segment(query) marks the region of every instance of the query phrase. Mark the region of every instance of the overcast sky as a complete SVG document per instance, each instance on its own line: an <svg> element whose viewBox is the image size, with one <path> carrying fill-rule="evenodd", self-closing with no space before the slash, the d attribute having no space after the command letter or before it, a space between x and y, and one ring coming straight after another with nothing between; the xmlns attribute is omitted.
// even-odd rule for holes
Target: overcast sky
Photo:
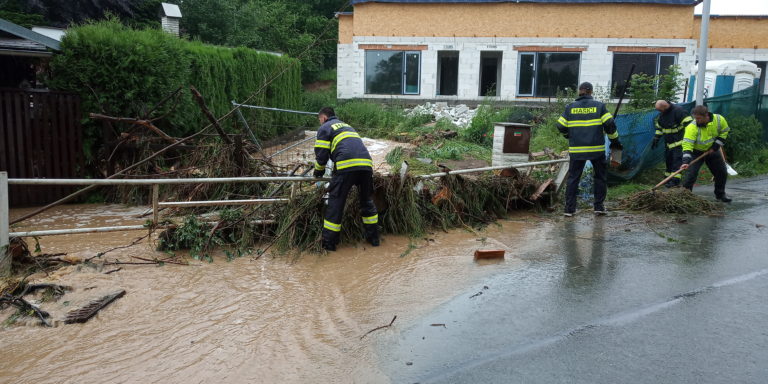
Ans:
<svg viewBox="0 0 768 384"><path fill-rule="evenodd" d="M712 15L764 15L768 16L768 0L711 0L710 13ZM695 11L696 14L702 14L703 3L696 6Z"/></svg>

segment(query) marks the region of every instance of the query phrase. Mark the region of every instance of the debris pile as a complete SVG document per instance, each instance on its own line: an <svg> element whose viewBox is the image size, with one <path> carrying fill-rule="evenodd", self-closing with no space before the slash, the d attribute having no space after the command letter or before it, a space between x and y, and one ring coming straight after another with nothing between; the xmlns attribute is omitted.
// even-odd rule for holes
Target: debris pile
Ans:
<svg viewBox="0 0 768 384"><path fill-rule="evenodd" d="M461 104L454 106L448 106L448 102L437 102L433 103L427 102L426 104L417 106L411 109L405 109L407 116L414 116L426 114L433 115L435 120L448 119L454 124L462 128L466 127L470 124L478 109L470 109L466 104Z"/></svg>
<svg viewBox="0 0 768 384"><path fill-rule="evenodd" d="M699 196L684 188L674 188L666 191L644 191L638 192L625 198L620 201L618 207L625 210L668 213L679 214L709 214L718 212L723 209L720 205Z"/></svg>
<svg viewBox="0 0 768 384"><path fill-rule="evenodd" d="M538 201L531 199L540 184L526 176L502 177L489 174L476 177L465 177L453 175L434 180L425 180L409 176L403 178L393 175L384 176L376 174L374 178L374 200L379 211L379 223L382 233L418 236L430 229L446 230L459 227L474 227L486 225L498 219L506 217L509 212L520 208L537 206ZM282 212L274 214L278 221L273 242L279 251L304 250L318 253L321 249L321 227L324 204L323 191L315 189L296 194L292 202L286 206ZM354 190L348 198L342 225L342 241L353 243L362 240L364 231L356 195Z"/></svg>

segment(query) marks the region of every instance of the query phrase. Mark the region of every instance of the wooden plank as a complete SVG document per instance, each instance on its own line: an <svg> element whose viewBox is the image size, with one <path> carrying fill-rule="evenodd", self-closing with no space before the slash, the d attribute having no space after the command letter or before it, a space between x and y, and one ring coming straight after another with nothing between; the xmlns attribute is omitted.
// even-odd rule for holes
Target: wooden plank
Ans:
<svg viewBox="0 0 768 384"><path fill-rule="evenodd" d="M8 171L8 162L7 158L9 150L7 144L8 142L6 125L3 116L5 116L5 110L3 101L6 93L0 91L0 171Z"/></svg>
<svg viewBox="0 0 768 384"><path fill-rule="evenodd" d="M29 170L27 177L39 177L40 165L40 159L44 153L44 149L41 145L41 139L44 135L41 131L41 121L42 113L45 108L41 102L39 94L32 93L28 93L26 97L31 98L34 107L34 111L29 107L29 103L26 103L27 114L26 119L29 123L24 133L26 146L25 150L26 154L25 158L28 162ZM40 188L26 186L26 194L32 202L36 202L41 198L42 192Z"/></svg>
<svg viewBox="0 0 768 384"><path fill-rule="evenodd" d="M67 145L66 141L69 139L65 129L68 117L62 107L62 99L67 96L60 94L56 94L51 98L49 107L50 113L59 118L52 118L50 124L46 127L49 129L54 140L51 146L53 149L53 161L51 164L51 171L55 178L65 177L66 173L62 171L66 166L64 155L63 151L66 151ZM58 187L52 190L52 195L48 198L46 202L54 201L64 196L63 188Z"/></svg>
<svg viewBox="0 0 768 384"><path fill-rule="evenodd" d="M535 193L530 196L530 200L533 201L537 201L542 195L545 191L554 181L555 180L550 178L540 185L539 186L535 192Z"/></svg>
<svg viewBox="0 0 768 384"><path fill-rule="evenodd" d="M556 193L559 193L562 187L565 183L566 178L568 174L569 166L569 162L563 162L565 163L561 163L561 165L555 180Z"/></svg>
<svg viewBox="0 0 768 384"><path fill-rule="evenodd" d="M14 148L12 152L14 155L15 167L14 174L18 177L22 177L27 174L23 162L24 157L28 155L23 145L23 104L22 94L19 92L14 92L12 99L13 110L12 114L13 122L14 141L12 141ZM25 205L29 204L30 199L24 188L19 186L17 195L20 203Z"/></svg>

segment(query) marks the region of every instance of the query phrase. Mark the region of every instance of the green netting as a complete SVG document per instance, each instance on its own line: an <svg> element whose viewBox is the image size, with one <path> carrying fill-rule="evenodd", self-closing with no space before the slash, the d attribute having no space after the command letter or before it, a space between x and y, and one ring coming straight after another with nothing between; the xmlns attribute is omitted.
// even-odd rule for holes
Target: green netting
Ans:
<svg viewBox="0 0 768 384"><path fill-rule="evenodd" d="M615 119L620 138L624 148L621 166L617 169L609 169L609 177L614 180L627 180L631 179L644 170L655 167L664 160L664 146L660 145L652 150L651 143L655 132L654 119L659 113L655 110L651 110L619 115ZM757 85L741 91L726 95L705 99L705 103L713 113L721 114L727 118L731 116L740 115L745 116L756 115L764 127L764 137L768 142L768 97L763 97L762 103ZM688 113L694 106L695 102L680 104Z"/></svg>
<svg viewBox="0 0 768 384"><path fill-rule="evenodd" d="M763 127L763 137L764 141L768 142L768 95L762 95L758 106L757 115L758 120L760 121Z"/></svg>

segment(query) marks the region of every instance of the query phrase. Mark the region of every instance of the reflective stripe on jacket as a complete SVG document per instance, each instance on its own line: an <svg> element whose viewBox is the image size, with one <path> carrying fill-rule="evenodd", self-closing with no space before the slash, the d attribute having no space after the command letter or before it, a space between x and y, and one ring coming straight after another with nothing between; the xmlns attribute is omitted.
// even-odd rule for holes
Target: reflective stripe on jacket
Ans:
<svg viewBox="0 0 768 384"><path fill-rule="evenodd" d="M724 145L730 129L726 120L722 115L709 113L711 121L704 127L699 127L694 121L686 126L682 146L683 152L689 156L692 151L705 151L709 150L713 143L717 142L720 146Z"/></svg>
<svg viewBox="0 0 768 384"><path fill-rule="evenodd" d="M693 121L692 117L677 105L670 103L670 107L654 119L654 124L656 128L655 135L659 137L664 136L665 141L667 148L674 148L682 145L683 134L686 126Z"/></svg>
<svg viewBox="0 0 768 384"><path fill-rule="evenodd" d="M605 149L605 133L612 140L617 139L618 135L612 114L608 112L606 106L602 103L593 99L592 96L585 95L578 98L566 107L564 112L558 120L556 125L558 130L569 138L569 154L572 159L594 159L604 155Z"/></svg>
<svg viewBox="0 0 768 384"><path fill-rule="evenodd" d="M329 118L318 130L314 149L316 158L315 165L315 170L324 170L326 164L329 159L334 162L336 172L344 172L360 170L372 170L373 166L372 160L370 155L358 133L349 125L341 121L334 116Z"/></svg>

